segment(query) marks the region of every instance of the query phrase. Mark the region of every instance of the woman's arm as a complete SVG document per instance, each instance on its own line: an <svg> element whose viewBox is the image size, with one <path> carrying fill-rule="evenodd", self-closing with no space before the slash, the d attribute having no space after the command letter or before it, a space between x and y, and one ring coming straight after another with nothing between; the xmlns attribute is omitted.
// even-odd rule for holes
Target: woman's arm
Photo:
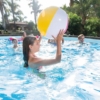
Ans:
<svg viewBox="0 0 100 100"><path fill-rule="evenodd" d="M38 66L47 66L47 65L52 65L53 64L59 63L61 61L61 41L62 41L63 33L65 32L63 30L60 30L59 34L58 34L58 36L57 36L57 51L56 51L56 56L55 59L41 59L41 58L34 58L34 60L32 61L34 64L37 64ZM33 62L34 61L34 62Z"/></svg>
<svg viewBox="0 0 100 100"><path fill-rule="evenodd" d="M35 60L35 63L33 64L38 64L40 66L45 66L55 64L60 62L61 60L61 42L57 43L58 47L57 45L57 50L55 59L45 59L37 58L33 59Z"/></svg>

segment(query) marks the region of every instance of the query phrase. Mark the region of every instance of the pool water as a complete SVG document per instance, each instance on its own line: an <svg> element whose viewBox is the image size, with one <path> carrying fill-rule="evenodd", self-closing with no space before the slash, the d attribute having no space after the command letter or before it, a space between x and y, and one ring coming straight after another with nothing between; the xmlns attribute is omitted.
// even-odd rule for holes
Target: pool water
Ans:
<svg viewBox="0 0 100 100"><path fill-rule="evenodd" d="M0 38L0 100L100 100L100 40L91 40L86 39L86 44L82 45L77 45L76 42L77 38L65 38L65 42L62 46L62 58L61 63L49 66L44 67L43 69L46 73L46 79L43 80L36 76L29 70L23 67L23 66L22 43L19 43L20 47L18 50L13 50L11 41L8 40L8 37L2 37L4 38ZM47 44L47 39L43 38L42 42L41 43L41 47L40 51L37 55L43 58L50 58L55 57L56 51L56 46L54 45Z"/></svg>

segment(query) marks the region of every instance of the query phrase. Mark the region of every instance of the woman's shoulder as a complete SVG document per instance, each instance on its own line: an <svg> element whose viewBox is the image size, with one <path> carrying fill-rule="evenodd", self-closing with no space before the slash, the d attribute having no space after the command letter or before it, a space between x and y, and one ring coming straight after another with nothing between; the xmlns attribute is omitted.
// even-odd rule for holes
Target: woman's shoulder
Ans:
<svg viewBox="0 0 100 100"><path fill-rule="evenodd" d="M29 59L28 63L35 64L36 64L43 59L40 58L35 56L36 57L33 57L29 58Z"/></svg>
<svg viewBox="0 0 100 100"><path fill-rule="evenodd" d="M29 59L28 64L30 68L36 68L40 67L39 61L40 63L41 59L37 57Z"/></svg>

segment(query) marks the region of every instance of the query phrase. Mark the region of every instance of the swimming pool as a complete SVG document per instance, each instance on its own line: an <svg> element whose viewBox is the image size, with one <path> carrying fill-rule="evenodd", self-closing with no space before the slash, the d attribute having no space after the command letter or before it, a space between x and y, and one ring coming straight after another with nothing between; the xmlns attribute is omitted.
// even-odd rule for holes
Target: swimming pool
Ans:
<svg viewBox="0 0 100 100"><path fill-rule="evenodd" d="M0 100L100 100L100 40L87 39L85 40L87 44L80 46L75 44L77 38L73 38L67 37L65 39L64 45L62 45L62 58L61 63L54 65L44 67L44 69L42 69L46 71L46 76L47 76L45 80L43 80L39 78L33 74L28 70L24 68L23 67L23 59L22 50L21 46L18 51L14 51L12 48L12 44L11 43L8 39L10 37L1 37L0 40ZM44 58L50 57L54 57L55 52L56 48L54 45L47 44L47 40L44 38L42 39L40 53L36 54ZM18 44L21 45L21 43Z"/></svg>

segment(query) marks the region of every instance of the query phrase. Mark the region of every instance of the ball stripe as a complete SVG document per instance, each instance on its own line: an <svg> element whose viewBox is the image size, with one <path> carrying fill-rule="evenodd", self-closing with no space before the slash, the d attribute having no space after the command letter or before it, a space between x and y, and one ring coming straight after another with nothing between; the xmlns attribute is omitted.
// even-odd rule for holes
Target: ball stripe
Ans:
<svg viewBox="0 0 100 100"><path fill-rule="evenodd" d="M58 9L58 7L48 7L48 8L42 11L39 16L37 23L37 27L39 31L40 31L43 36L45 36L47 32L49 26L54 16ZM53 13L50 13L51 12ZM44 24L44 22L45 22L45 23ZM41 26L42 26L42 27L41 28Z"/></svg>
<svg viewBox="0 0 100 100"><path fill-rule="evenodd" d="M60 8L59 8L55 14L53 18L50 23L50 24L46 33L46 37L52 38L52 33L54 37L55 36L56 37L59 32L60 28L61 29L67 30L66 29L68 26L65 24L68 23L68 16L65 11Z"/></svg>

